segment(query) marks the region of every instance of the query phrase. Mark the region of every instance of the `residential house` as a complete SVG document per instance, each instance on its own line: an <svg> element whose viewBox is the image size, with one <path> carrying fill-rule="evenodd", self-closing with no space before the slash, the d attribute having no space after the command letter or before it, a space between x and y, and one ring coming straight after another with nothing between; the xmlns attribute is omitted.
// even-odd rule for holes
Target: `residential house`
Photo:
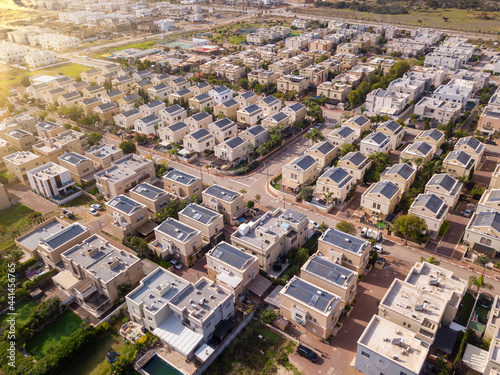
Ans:
<svg viewBox="0 0 500 375"><path fill-rule="evenodd" d="M113 121L113 117L119 113L119 109L115 103L113 102L109 102L107 103L95 106L92 111L99 116L101 122L110 123Z"/></svg>
<svg viewBox="0 0 500 375"><path fill-rule="evenodd" d="M18 151L3 157L3 161L5 164L7 172L17 177L20 182L24 184L28 184L27 172L43 164L41 157L31 152L27 151Z"/></svg>
<svg viewBox="0 0 500 375"><path fill-rule="evenodd" d="M240 102L240 107L242 107L243 108L253 104L256 104L259 98L257 95L250 91L249 91L235 97L235 99L239 104Z"/></svg>
<svg viewBox="0 0 500 375"><path fill-rule="evenodd" d="M278 100L278 99L271 95L259 100L256 104L262 109L264 118L270 116L275 113L276 113L280 110L282 106L281 101Z"/></svg>
<svg viewBox="0 0 500 375"><path fill-rule="evenodd" d="M212 85L210 84L206 81L203 81L189 88L196 96L203 94L208 94L211 89L212 89Z"/></svg>
<svg viewBox="0 0 500 375"><path fill-rule="evenodd" d="M319 176L321 168L314 158L308 155L303 155L293 160L288 164L282 167L282 183L284 187L294 190L297 190L298 188L312 184Z"/></svg>
<svg viewBox="0 0 500 375"><path fill-rule="evenodd" d="M225 86L219 86L210 90L208 93L213 99L215 105L218 105L223 103L233 98L233 92L230 90Z"/></svg>
<svg viewBox="0 0 500 375"><path fill-rule="evenodd" d="M496 211L485 211L474 213L465 230L464 241L471 249L485 254L491 257L496 257L500 248L500 212Z"/></svg>
<svg viewBox="0 0 500 375"><path fill-rule="evenodd" d="M421 218L426 222L428 230L431 232L438 233L447 216L450 207L440 198L433 194L419 194L415 199L410 207L408 213L415 215Z"/></svg>
<svg viewBox="0 0 500 375"><path fill-rule="evenodd" d="M309 155L315 159L321 169L331 165L333 161L338 155L338 147L337 147L327 140L324 140L310 147L305 150L305 155Z"/></svg>
<svg viewBox="0 0 500 375"><path fill-rule="evenodd" d="M419 102L415 104L414 110L414 114L420 116L424 118L428 118L432 120L434 124L447 124L450 120L454 123L460 115L462 107L460 103L449 101L442 100L434 98L427 97L423 97Z"/></svg>
<svg viewBox="0 0 500 375"><path fill-rule="evenodd" d="M212 133L211 133L206 129L203 128L191 133L184 137L183 144L185 148L194 152L201 153L207 150L213 150L216 143L215 138Z"/></svg>
<svg viewBox="0 0 500 375"><path fill-rule="evenodd" d="M246 145L245 141L241 138L237 136L230 138L223 142L218 144L214 148L215 156L221 160L226 161L233 163L237 161L241 161L246 158L247 154Z"/></svg>
<svg viewBox="0 0 500 375"><path fill-rule="evenodd" d="M105 88L101 86L97 85L93 85L93 86L83 89L82 92L84 98L88 99L94 97L101 98L101 96L106 94L107 92ZM86 82L90 82L92 81L88 81Z"/></svg>
<svg viewBox="0 0 500 375"><path fill-rule="evenodd" d="M183 122L178 122L174 124L163 128L158 130L158 135L161 140L163 145L169 145L172 143L180 144L183 141L184 137L188 135L190 131L189 127Z"/></svg>
<svg viewBox="0 0 500 375"><path fill-rule="evenodd" d="M206 108L213 108L214 106L214 101L212 97L207 93L203 93L196 96L192 97L188 100L189 107L195 109L199 111L203 111Z"/></svg>
<svg viewBox="0 0 500 375"><path fill-rule="evenodd" d="M156 218L156 214L164 209L164 208L168 203L170 199L169 194L164 190L153 185L149 183L140 183L129 191L129 195L131 199L142 204L146 206L152 217L152 218Z"/></svg>
<svg viewBox="0 0 500 375"><path fill-rule="evenodd" d="M139 120L142 116L139 110L135 108L131 108L133 109L118 114L114 116L114 119L115 125L124 129L127 130L133 127L135 122L135 121Z"/></svg>
<svg viewBox="0 0 500 375"><path fill-rule="evenodd" d="M431 160L433 155L433 147L426 142L419 141L407 145L403 150L400 155L400 162L407 162L418 167L421 165L423 165Z"/></svg>
<svg viewBox="0 0 500 375"><path fill-rule="evenodd" d="M255 81L256 81L261 85L276 85L279 74L274 71L270 70L261 69L257 69L248 73L248 81L251 83Z"/></svg>
<svg viewBox="0 0 500 375"><path fill-rule="evenodd" d="M494 170L492 174L489 186L489 188L500 188L500 163L497 163L497 165Z"/></svg>
<svg viewBox="0 0 500 375"><path fill-rule="evenodd" d="M396 120L400 114L401 115L409 102L409 95L407 94L397 92L390 90L385 90L380 88L368 93L366 100L366 113L368 116L381 115L386 115Z"/></svg>
<svg viewBox="0 0 500 375"><path fill-rule="evenodd" d="M36 125L37 132L39 137L47 138L51 138L59 134L60 133L65 131L65 130L64 126L55 123L51 121L43 121L45 122L41 122Z"/></svg>
<svg viewBox="0 0 500 375"><path fill-rule="evenodd" d="M330 132L326 137L329 142L335 146L340 148L344 144L352 144L357 138L356 133L351 127L345 126L337 128Z"/></svg>
<svg viewBox="0 0 500 375"><path fill-rule="evenodd" d="M237 110L237 122L252 126L256 125L257 123L265 117L265 114L261 107L255 104L241 109Z"/></svg>
<svg viewBox="0 0 500 375"><path fill-rule="evenodd" d="M152 114L154 114L159 115L161 111L165 109L166 107L165 103L164 103L160 100L155 100L148 103L144 104L139 107L139 111L140 111L142 116L148 116Z"/></svg>
<svg viewBox="0 0 500 375"><path fill-rule="evenodd" d="M263 119L261 123L264 128L269 129L274 127L283 128L287 128L290 124L288 115L282 112L278 112L268 117Z"/></svg>
<svg viewBox="0 0 500 375"><path fill-rule="evenodd" d="M101 100L97 97L91 97L93 98L85 99L78 103L79 106L84 110L84 114L87 116L94 114L94 113L93 109L98 106L102 104Z"/></svg>
<svg viewBox="0 0 500 375"><path fill-rule="evenodd" d="M160 116L165 126L172 125L180 121L184 120L187 116L187 112L184 108L177 104L175 104L160 111Z"/></svg>
<svg viewBox="0 0 500 375"><path fill-rule="evenodd" d="M190 199L194 196L199 201L202 197L202 193L203 187L202 182L200 178L181 171L174 169L163 176L164 189L170 194L173 195L182 200Z"/></svg>
<svg viewBox="0 0 500 375"><path fill-rule="evenodd" d="M290 75L286 75L280 76L277 80L277 90L283 93L294 92L300 95L308 88L311 83L310 78L304 75L292 75L288 74Z"/></svg>
<svg viewBox="0 0 500 375"><path fill-rule="evenodd" d="M134 130L135 132L147 135L157 135L158 129L162 127L163 124L161 118L156 114L154 113L138 119L134 123Z"/></svg>
<svg viewBox="0 0 500 375"><path fill-rule="evenodd" d="M371 122L371 121L364 116L362 115L358 115L360 116L355 116L348 119L343 123L343 126L351 129L355 132L356 138L362 138L362 135L366 132L370 130Z"/></svg>
<svg viewBox="0 0 500 375"><path fill-rule="evenodd" d="M476 212L483 212L500 211L500 189L488 189L482 194L481 198L478 203L477 207Z"/></svg>
<svg viewBox="0 0 500 375"><path fill-rule="evenodd" d="M290 124L294 124L297 122L301 122L305 119L306 115L306 107L301 103L298 102L291 105L281 108L281 112L286 114L289 118L290 120Z"/></svg>
<svg viewBox="0 0 500 375"><path fill-rule="evenodd" d="M118 100L118 104L121 111L128 111L135 108L137 102L139 98L138 94L133 93L133 94L126 95L126 96Z"/></svg>
<svg viewBox="0 0 500 375"><path fill-rule="evenodd" d="M120 239L127 236L134 236L138 234L145 236L149 235L154 227L154 224L149 219L147 207L143 204L123 194L112 197L106 204L106 207L110 216L112 217L113 221L111 224L111 231L114 236Z"/></svg>
<svg viewBox="0 0 500 375"><path fill-rule="evenodd" d="M391 144L390 149L395 150L401 145L405 134L404 128L398 123L393 120L389 120L382 123L377 127L377 131L386 135L390 140Z"/></svg>
<svg viewBox="0 0 500 375"><path fill-rule="evenodd" d="M400 192L404 192L408 190L412 186L414 182L416 177L417 169L413 167L407 163L398 163L388 167L381 173L380 177L380 181L390 181L400 189Z"/></svg>
<svg viewBox="0 0 500 375"><path fill-rule="evenodd" d="M387 216L393 212L397 203L399 202L402 192L392 181L381 181L379 183L373 184L362 194L361 201L361 207L370 215L378 215Z"/></svg>
<svg viewBox="0 0 500 375"><path fill-rule="evenodd" d="M450 207L453 209L455 207L459 200L463 185L457 178L446 173L442 173L438 174L434 174L427 183L425 187L425 194L434 194L442 200Z"/></svg>
<svg viewBox="0 0 500 375"><path fill-rule="evenodd" d="M331 202L343 203L351 189L355 186L355 181L348 171L341 167L335 167L329 169L320 176L319 177L316 183L315 190L315 194L316 198L324 201Z"/></svg>
<svg viewBox="0 0 500 375"><path fill-rule="evenodd" d="M58 104L61 106L65 106L70 107L77 104L83 100L82 96L77 92L70 92L65 94L64 94L57 99Z"/></svg>
<svg viewBox="0 0 500 375"><path fill-rule="evenodd" d="M391 148L392 144L391 143L391 139L385 134L381 132L377 131L372 133L371 133L363 139L361 140L360 145L360 152L367 155L379 153L379 152L384 153L388 152Z"/></svg>
<svg viewBox="0 0 500 375"><path fill-rule="evenodd" d="M454 149L456 151L463 151L470 155L474 161L474 165L475 169L478 169L480 163L485 149L485 144L473 137L469 136L469 137L460 138L456 143Z"/></svg>
<svg viewBox="0 0 500 375"><path fill-rule="evenodd" d="M122 75L124 76L119 76L114 78L111 83L112 83L113 88L114 88L123 92L128 92L132 90L136 87L136 81L133 79L128 75Z"/></svg>
<svg viewBox="0 0 500 375"><path fill-rule="evenodd" d="M432 146L433 151L434 155L441 147L445 140L445 136L443 132L436 129L429 129L421 132L415 137L414 142L425 142Z"/></svg>
<svg viewBox="0 0 500 375"><path fill-rule="evenodd" d="M169 96L169 101L173 103L178 103L182 106L189 103L189 98L190 100L193 96L194 98L194 93L188 88L175 92L171 93Z"/></svg>
<svg viewBox="0 0 500 375"><path fill-rule="evenodd" d="M5 134L5 140L18 150L23 151L27 151L31 150L36 141L35 136L31 133L22 129L15 129L10 131Z"/></svg>
<svg viewBox="0 0 500 375"><path fill-rule="evenodd" d="M214 211L221 213L224 217L226 223L237 223L237 221L246 211L243 194L231 190L218 185L212 185L202 192L203 204Z"/></svg>
<svg viewBox="0 0 500 375"><path fill-rule="evenodd" d="M105 94L101 95L101 100L103 104L112 102L118 105L118 101L122 98L126 96L127 95L123 92L119 90L112 90L114 91L110 91Z"/></svg>
<svg viewBox="0 0 500 375"><path fill-rule="evenodd" d="M260 125L255 125L248 128L244 131L239 134L239 137L245 141L245 142L250 144L257 148L268 140L269 134L267 129Z"/></svg>
<svg viewBox="0 0 500 375"><path fill-rule="evenodd" d="M362 181L364 176L366 172L372 165L372 161L365 155L357 151L355 152L351 152L342 157L339 161L337 165L338 167L342 167L355 179L356 183Z"/></svg>
<svg viewBox="0 0 500 375"><path fill-rule="evenodd" d="M167 82L170 87L172 92L177 92L191 87L191 83L183 77L172 78L171 76L171 79Z"/></svg>
<svg viewBox="0 0 500 375"><path fill-rule="evenodd" d="M362 274L368 262L370 249L369 242L360 238L332 228L330 228L322 234L318 241L318 251L327 259Z"/></svg>
<svg viewBox="0 0 500 375"><path fill-rule="evenodd" d="M164 101L168 98L171 93L171 89L170 88L167 84L163 83L160 84L147 89L148 98L151 100L159 100Z"/></svg>
<svg viewBox="0 0 500 375"><path fill-rule="evenodd" d="M214 116L218 117L222 115L228 118L233 121L237 121L238 112L237 112L240 108L240 103L234 99L230 99L220 104L216 105L213 109Z"/></svg>
<svg viewBox="0 0 500 375"><path fill-rule="evenodd" d="M50 162L34 168L27 172L27 176L32 190L35 194L50 198L55 199L57 204L63 204L79 196L82 192L74 186L75 182L71 177L69 170L57 164Z"/></svg>
<svg viewBox="0 0 500 375"><path fill-rule="evenodd" d="M123 151L119 147L106 144L102 144L93 148L89 150L85 151L85 156L92 160L96 166L100 167L104 169L110 167L114 161L121 159L124 155Z"/></svg>
<svg viewBox="0 0 500 375"><path fill-rule="evenodd" d="M200 231L204 242L209 243L216 243L217 239L224 236L224 222L223 215L217 212L211 210L201 205L195 203L191 203L179 212L179 220L185 224Z"/></svg>
<svg viewBox="0 0 500 375"><path fill-rule="evenodd" d="M443 166L444 172L456 177L460 177L462 176L469 177L474 167L475 161L467 152L463 151L451 151L446 157L443 162Z"/></svg>
<svg viewBox="0 0 500 375"><path fill-rule="evenodd" d="M58 163L69 171L72 179L77 183L81 185L84 182L93 179L93 176L89 176L94 170L94 165L92 161L88 158L80 154L73 152L67 152L58 157ZM87 176L84 180L81 178Z"/></svg>

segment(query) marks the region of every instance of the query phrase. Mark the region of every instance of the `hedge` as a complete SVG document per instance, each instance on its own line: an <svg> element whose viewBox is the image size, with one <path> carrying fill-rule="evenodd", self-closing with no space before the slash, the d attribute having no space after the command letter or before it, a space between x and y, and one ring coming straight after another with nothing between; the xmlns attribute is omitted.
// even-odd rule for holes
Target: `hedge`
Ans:
<svg viewBox="0 0 500 375"><path fill-rule="evenodd" d="M20 264L18 268L19 272L21 273L25 272L28 268L38 262L37 261L35 258L31 258L26 261Z"/></svg>
<svg viewBox="0 0 500 375"><path fill-rule="evenodd" d="M443 236L449 228L450 224L447 220L445 220L439 230L439 236Z"/></svg>
<svg viewBox="0 0 500 375"><path fill-rule="evenodd" d="M23 285L23 287L31 289L34 289L40 286L45 284L48 280L57 274L57 270L56 269L52 269L42 275L38 276L32 280L30 280L26 281Z"/></svg>

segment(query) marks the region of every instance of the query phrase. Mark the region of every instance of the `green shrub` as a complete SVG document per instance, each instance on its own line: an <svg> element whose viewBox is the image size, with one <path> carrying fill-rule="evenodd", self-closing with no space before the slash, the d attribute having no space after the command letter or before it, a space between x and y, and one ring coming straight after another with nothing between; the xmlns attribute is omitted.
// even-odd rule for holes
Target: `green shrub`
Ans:
<svg viewBox="0 0 500 375"><path fill-rule="evenodd" d="M260 317L262 321L268 324L272 324L272 323L276 317L276 314L274 310L272 309L266 309L260 313Z"/></svg>
<svg viewBox="0 0 500 375"><path fill-rule="evenodd" d="M37 262L38 261L34 258L31 258L26 261L20 264L18 268L19 272L21 273L25 272L28 268Z"/></svg>
<svg viewBox="0 0 500 375"><path fill-rule="evenodd" d="M129 318L125 316L126 317L123 317L121 321L123 325L124 324L126 323L129 322L130 319Z"/></svg>
<svg viewBox="0 0 500 375"><path fill-rule="evenodd" d="M446 232L448 229L450 225L448 221L446 220L445 220L439 230L439 236L443 236Z"/></svg>

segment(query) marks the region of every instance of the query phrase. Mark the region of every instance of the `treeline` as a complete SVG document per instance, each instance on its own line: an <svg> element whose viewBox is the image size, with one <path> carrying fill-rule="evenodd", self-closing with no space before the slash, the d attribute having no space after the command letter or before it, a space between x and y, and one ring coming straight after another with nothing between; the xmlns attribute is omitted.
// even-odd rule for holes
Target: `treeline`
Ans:
<svg viewBox="0 0 500 375"><path fill-rule="evenodd" d="M408 14L409 12L408 8L401 2L395 2L388 4L381 4L373 2L367 3L361 3L356 1L352 2L341 1L339 2L332 2L318 1L314 3L315 7L326 7L338 9L349 9L355 11L365 12L377 14Z"/></svg>

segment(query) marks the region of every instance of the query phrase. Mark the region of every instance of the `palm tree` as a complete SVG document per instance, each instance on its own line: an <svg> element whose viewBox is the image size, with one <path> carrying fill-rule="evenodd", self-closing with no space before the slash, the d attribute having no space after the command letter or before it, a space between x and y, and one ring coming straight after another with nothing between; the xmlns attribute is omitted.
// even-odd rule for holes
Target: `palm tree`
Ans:
<svg viewBox="0 0 500 375"><path fill-rule="evenodd" d="M249 166L251 163L251 155L254 151L255 149L254 145L248 142L245 145L245 150L247 154L247 162Z"/></svg>
<svg viewBox="0 0 500 375"><path fill-rule="evenodd" d="M479 294L480 289L482 288L490 290L494 289L493 285L484 281L484 276L483 274L478 277L471 275L469 278L468 286L472 286L477 288L477 293Z"/></svg>
<svg viewBox="0 0 500 375"><path fill-rule="evenodd" d="M314 128L303 135L303 138L306 138L312 141L313 144L318 142L324 140L325 137L323 135L318 129Z"/></svg>
<svg viewBox="0 0 500 375"><path fill-rule="evenodd" d="M377 152L369 155L369 159L373 161L376 167L378 167L382 165L387 165L389 162L389 154L387 153L381 152Z"/></svg>
<svg viewBox="0 0 500 375"><path fill-rule="evenodd" d="M426 259L423 257L421 257L420 261L422 262L426 262L435 265L439 265L440 263L439 259L438 261L434 256L429 257L431 258Z"/></svg>
<svg viewBox="0 0 500 375"><path fill-rule="evenodd" d="M327 207L329 202L330 203L333 202L334 198L333 196L333 192L325 192L324 194L323 192L324 199L326 203Z"/></svg>
<svg viewBox="0 0 500 375"><path fill-rule="evenodd" d="M322 222L319 226L319 228L318 228L321 233L323 233L330 227L324 222Z"/></svg>

